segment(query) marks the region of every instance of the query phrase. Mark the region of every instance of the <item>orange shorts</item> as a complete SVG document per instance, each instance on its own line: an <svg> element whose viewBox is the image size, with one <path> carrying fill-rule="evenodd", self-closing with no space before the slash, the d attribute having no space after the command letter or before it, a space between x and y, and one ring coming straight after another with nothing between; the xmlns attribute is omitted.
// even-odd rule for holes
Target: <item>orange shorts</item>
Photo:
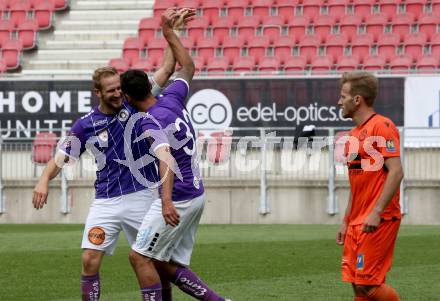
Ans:
<svg viewBox="0 0 440 301"><path fill-rule="evenodd" d="M359 285L379 285L385 282L386 273L391 269L394 247L401 220L382 220L377 230L371 233L362 232L363 224L348 226L344 244L344 250L342 260L342 280Z"/></svg>

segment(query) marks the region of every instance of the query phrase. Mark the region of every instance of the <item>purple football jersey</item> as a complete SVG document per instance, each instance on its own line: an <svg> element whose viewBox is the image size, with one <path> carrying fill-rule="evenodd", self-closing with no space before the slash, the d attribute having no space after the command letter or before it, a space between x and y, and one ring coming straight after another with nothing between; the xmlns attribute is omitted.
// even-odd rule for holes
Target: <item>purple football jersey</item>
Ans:
<svg viewBox="0 0 440 301"><path fill-rule="evenodd" d="M125 129L128 125L131 116L138 112L125 101L118 114L105 114L99 111L98 107L93 108L90 112L76 121L72 127L69 136L60 147L59 151L75 159L79 159L79 157L87 148L91 151L95 158L98 168L96 173L95 190L95 198L109 198L124 195L150 187L159 180L157 168L155 164L155 158L148 154L150 146L148 142L144 138L138 142L133 142L136 138L142 134L141 120L133 124L131 132L125 133ZM135 160L138 160L138 165L133 168Z"/></svg>
<svg viewBox="0 0 440 301"><path fill-rule="evenodd" d="M197 159L196 142L195 132L184 104L189 91L189 85L185 80L178 78L163 91L157 98L157 103L148 110L147 115L142 121L142 128L154 141L152 147L155 149L163 145L169 145L171 149L171 153L177 163L177 167L174 171L176 175L174 178L173 195L173 201L180 201L192 199L203 194L204 190Z"/></svg>

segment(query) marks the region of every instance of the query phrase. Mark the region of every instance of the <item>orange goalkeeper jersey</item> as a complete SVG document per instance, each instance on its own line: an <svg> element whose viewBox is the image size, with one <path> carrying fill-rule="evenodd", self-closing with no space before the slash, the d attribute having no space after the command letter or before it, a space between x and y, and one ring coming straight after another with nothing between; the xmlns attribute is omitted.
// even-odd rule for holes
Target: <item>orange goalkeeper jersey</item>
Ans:
<svg viewBox="0 0 440 301"><path fill-rule="evenodd" d="M388 172L384 163L387 158L394 157L400 157L400 146L398 129L390 119L375 113L361 125L351 130L349 134L350 138L345 147L345 153L348 159L349 179L351 188L352 200L352 206L348 221L350 225L362 224L373 209L383 189ZM384 211L381 216L384 219L401 218L399 199L400 191L398 189L393 196L391 201Z"/></svg>

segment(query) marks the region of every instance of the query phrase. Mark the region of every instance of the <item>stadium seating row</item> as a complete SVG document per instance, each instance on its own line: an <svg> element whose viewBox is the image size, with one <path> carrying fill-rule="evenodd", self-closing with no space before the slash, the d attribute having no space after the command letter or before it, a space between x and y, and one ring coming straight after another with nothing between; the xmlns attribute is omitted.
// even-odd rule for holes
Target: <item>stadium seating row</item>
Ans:
<svg viewBox="0 0 440 301"><path fill-rule="evenodd" d="M303 36L307 34L314 34L324 38L329 34L342 33L347 35L349 39L353 39L358 33L371 33L376 40L381 33L394 33L399 35L401 39L408 33L418 32L422 32L430 36L436 32L440 23L440 13L423 14L416 20L413 14L406 13L396 15L389 20L384 14L371 15L364 20L355 15L346 15L342 18L338 19L330 15L318 15L313 18L308 18L303 16L286 18L279 16L267 16L263 18L246 16L239 18L232 16L223 17L213 20L203 17L199 17L190 23L185 34L195 39L202 37L215 36L221 40L229 36L242 36L265 35L274 36L289 35L298 41ZM160 36L159 18L147 18L142 20L139 25L139 35L146 44L152 38Z"/></svg>
<svg viewBox="0 0 440 301"><path fill-rule="evenodd" d="M154 16L160 16L166 8L175 6L184 7L193 7L198 8L199 15L215 18L226 15L239 17L246 16L261 16L274 15L285 16L289 18L293 15L304 15L312 17L321 14L326 14L338 17L347 14L354 14L358 16L366 16L372 13L376 13L381 12L389 16L403 12L408 12L417 15L423 12L440 12L440 2L437 0L387 0L383 1L375 0L329 0L325 1L313 0L211 0L206 0L202 1L196 0L162 0L155 3L154 12Z"/></svg>
<svg viewBox="0 0 440 301"><path fill-rule="evenodd" d="M407 70L432 71L440 68L440 56L422 56L414 63L411 57L403 55L397 56L387 63L383 57L374 55L361 58L357 56L342 56L337 58L336 63L329 56L315 56L309 65L304 57L296 56L289 57L283 62L277 57L262 56L258 62L253 56L239 56L232 60L226 57L216 57L212 58L207 61L201 57L193 57L197 72L202 73L206 71L211 73L232 71L237 72L248 72L252 71L275 72L331 71L370 70L392 70L402 71ZM154 71L156 68L153 62L148 59L142 58L131 65L124 57L110 60L109 65L113 66L123 73L130 68L141 69L147 71Z"/></svg>
<svg viewBox="0 0 440 301"><path fill-rule="evenodd" d="M20 57L23 50L31 49L37 46L38 31L50 28L52 25L53 12L67 8L68 4L68 0L0 0L0 72L4 72L7 70L12 70L18 68L20 64Z"/></svg>
<svg viewBox="0 0 440 301"><path fill-rule="evenodd" d="M167 0L155 2L154 17L140 20L137 38L128 38L124 43L121 60L111 61L122 66L141 66L146 70L154 70L162 60L163 52L167 45L161 34L159 15L168 7L197 7L199 16L190 23L180 39L195 58L201 70L213 70L211 63L221 65L221 70L237 70L237 66L245 62L254 64L252 70L258 70L272 63L271 68L275 70L285 70L287 65L294 63L299 65L301 70L314 70L324 64L326 69L339 69L345 66L363 68L373 66L380 68L392 68L396 66L423 67L428 61L433 66L439 66L436 57L440 57L440 0L409 0L405 1L347 0L308 1L294 0L209 0L205 1L193 0Z"/></svg>

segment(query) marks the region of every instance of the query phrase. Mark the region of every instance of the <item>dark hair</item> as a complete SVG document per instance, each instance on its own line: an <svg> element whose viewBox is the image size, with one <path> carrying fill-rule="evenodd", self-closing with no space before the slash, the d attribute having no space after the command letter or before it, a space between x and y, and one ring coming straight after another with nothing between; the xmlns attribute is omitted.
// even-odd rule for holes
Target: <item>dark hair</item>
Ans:
<svg viewBox="0 0 440 301"><path fill-rule="evenodd" d="M132 69L127 71L121 75L121 89L123 93L131 97L135 101L142 101L150 95L152 87L147 74L141 70Z"/></svg>

